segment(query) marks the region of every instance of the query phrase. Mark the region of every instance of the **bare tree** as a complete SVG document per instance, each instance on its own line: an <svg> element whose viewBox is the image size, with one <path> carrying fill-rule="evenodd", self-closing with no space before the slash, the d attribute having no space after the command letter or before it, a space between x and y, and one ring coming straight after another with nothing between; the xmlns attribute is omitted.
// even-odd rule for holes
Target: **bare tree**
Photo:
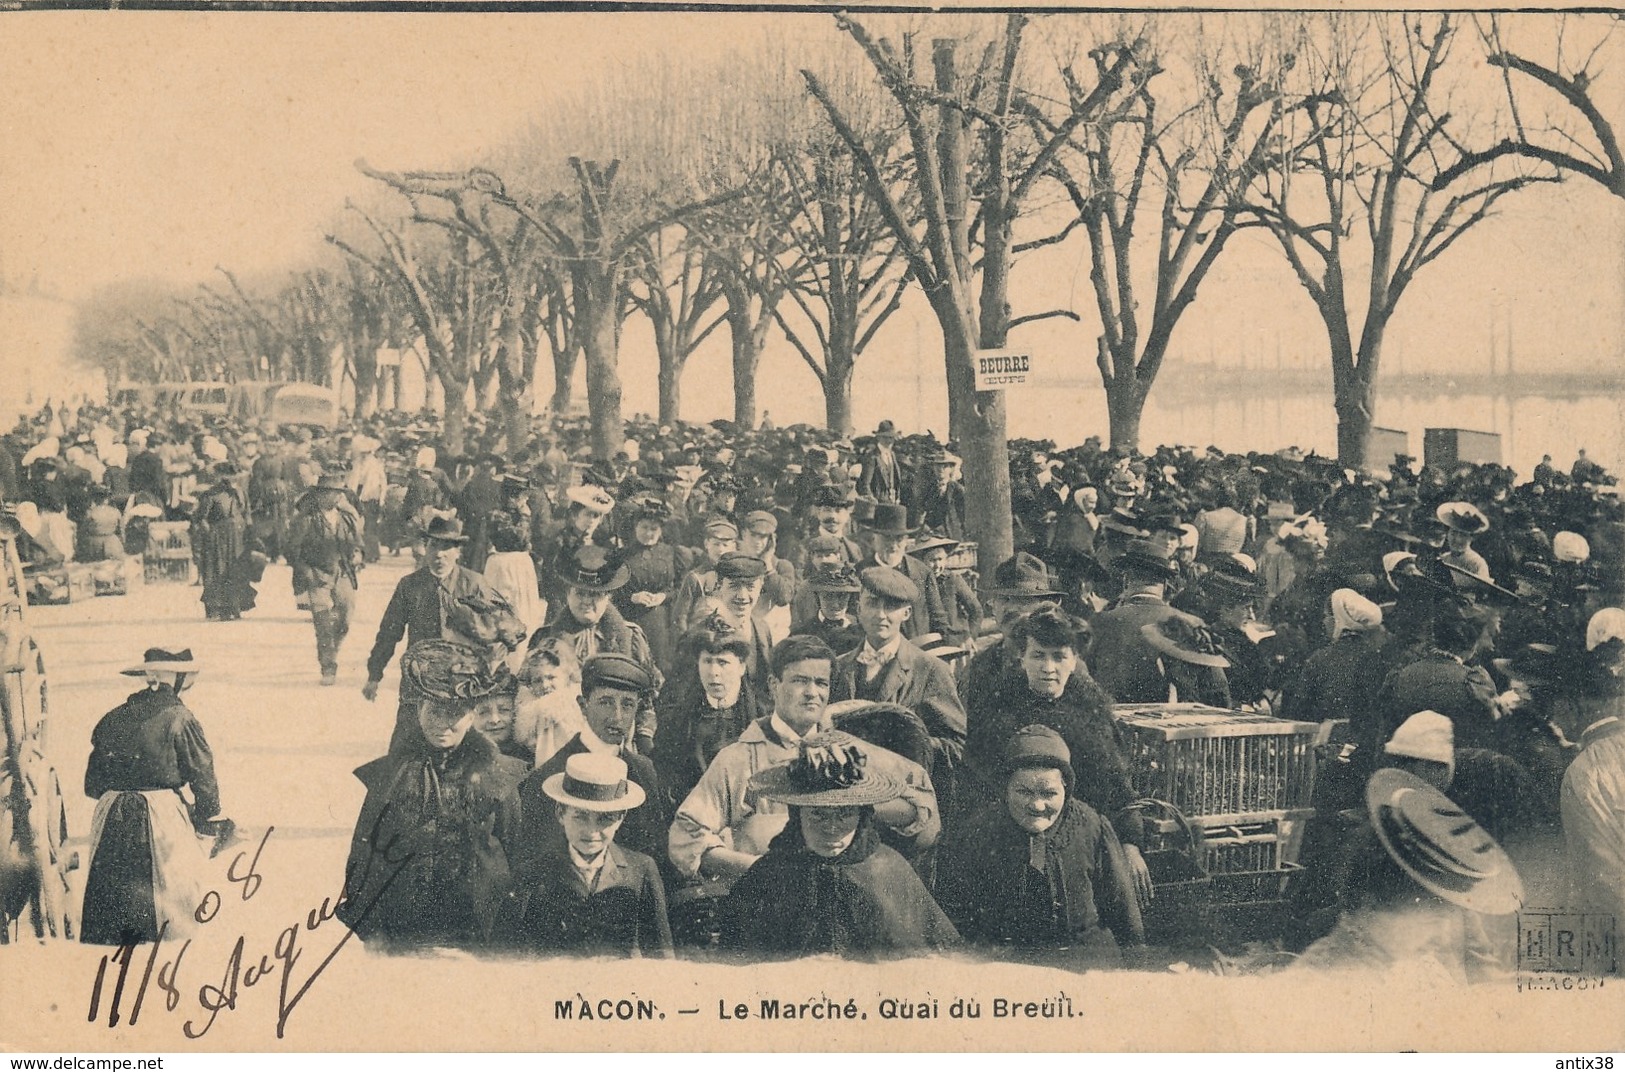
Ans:
<svg viewBox="0 0 1625 1072"><path fill-rule="evenodd" d="M417 215L392 228L353 202L347 208L366 225L378 250L370 253L352 240L329 233L327 241L369 266L394 285L424 346L430 370L443 390L444 440L449 452L463 452L467 418L467 396L481 362L485 359L497 314L488 265L484 263L485 250L474 237L435 225L427 230L421 225L433 222ZM417 222L419 234L409 230Z"/></svg>
<svg viewBox="0 0 1625 1072"><path fill-rule="evenodd" d="M1625 198L1625 155L1621 148L1616 122L1625 116L1605 114L1597 87L1604 51L1615 45L1615 62L1625 14L1542 16L1556 29L1550 62L1541 62L1505 45L1501 16L1491 14L1477 23L1486 48L1486 63L1501 71L1510 132L1484 149L1471 149L1458 144L1460 159L1434 176L1433 188L1440 191L1479 167L1506 156L1516 156L1595 181L1615 196ZM1575 46L1570 19L1594 31L1592 39ZM1546 100L1534 99L1544 92Z"/></svg>
<svg viewBox="0 0 1625 1072"><path fill-rule="evenodd" d="M962 64L960 39L939 38L932 42L929 81L916 77L913 39L905 36L901 48L842 15L837 22L861 47L901 113L914 163L908 180L920 199L921 225L912 223L871 151L815 72L803 71L810 89L862 168L869 187L942 329L952 434L965 457L967 526L978 542L981 568L987 572L1012 552L1012 520L1006 446L1006 407L1002 391L976 392L974 365L976 350L1004 348L1013 325L1063 313L1059 310L1014 317L1009 302L1009 277L1015 249L1014 226L1034 188L1048 177L1055 158L1073 132L1097 117L1122 80L1130 61L1125 55L1106 68L1099 83L1043 141L1019 141L1022 89L1017 68L1027 16L1016 12L1005 19L1002 35L984 44L979 62Z"/></svg>
<svg viewBox="0 0 1625 1072"><path fill-rule="evenodd" d="M793 319L782 306L774 311L774 321L819 381L824 396L827 427L844 435L852 432L851 391L856 362L901 303L910 277L900 245L871 192L863 167L842 141L823 137L782 152L775 163L783 188L775 233L784 236L787 256L773 259L771 271L800 320ZM868 140L869 153L908 220L917 219L917 199L911 198L901 161L897 159L898 138L893 132L876 134Z"/></svg>
<svg viewBox="0 0 1625 1072"><path fill-rule="evenodd" d="M1049 172L1065 190L1089 243L1091 283L1101 324L1096 360L1107 398L1111 446L1137 450L1143 407L1166 357L1174 331L1227 242L1245 220L1243 192L1278 152L1283 117L1295 106L1282 95L1278 76L1292 58L1270 55L1263 41L1245 42L1238 50L1221 46L1218 26L1184 24L1183 40L1197 46L1170 54L1140 30L1089 50L1084 72L1073 62L1060 67L1069 116L1082 107L1095 86L1110 82L1109 72L1126 61L1116 89L1097 118L1069 137ZM1048 116L1038 103L1028 103L1025 115L1041 136L1052 137L1065 118ZM1017 253L1065 239L1071 226L1052 235L1016 246ZM1150 282L1150 307L1142 300Z"/></svg>
<svg viewBox="0 0 1625 1072"><path fill-rule="evenodd" d="M1324 16L1298 24L1294 40L1297 108L1310 136L1300 139L1289 123L1282 144L1292 151L1258 174L1252 188L1250 222L1271 231L1327 328L1338 426L1338 460L1355 469L1364 464L1375 410L1374 391L1386 331L1404 293L1416 276L1488 216L1502 196L1541 179L1525 175L1497 176L1488 168L1436 189L1435 180L1457 157L1447 132L1453 116L1441 105L1447 60L1458 28L1452 16L1369 15L1344 17ZM1358 227L1369 243L1368 262L1352 254L1350 240ZM1365 291L1363 316L1351 299L1351 291Z"/></svg>
<svg viewBox="0 0 1625 1072"><path fill-rule="evenodd" d="M691 355L725 321L725 313L716 308L723 298L718 261L686 227L668 227L646 238L636 260L629 296L634 306L646 315L652 326L658 361L658 418L661 424L673 424L680 419L682 374Z"/></svg>

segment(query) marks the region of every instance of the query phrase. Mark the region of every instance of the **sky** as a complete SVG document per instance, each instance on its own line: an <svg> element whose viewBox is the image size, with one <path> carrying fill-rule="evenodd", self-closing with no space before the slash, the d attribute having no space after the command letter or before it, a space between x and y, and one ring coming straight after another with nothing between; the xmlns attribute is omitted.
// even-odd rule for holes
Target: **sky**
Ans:
<svg viewBox="0 0 1625 1072"><path fill-rule="evenodd" d="M209 280L219 264L249 276L295 268L320 251L322 233L348 198L372 193L353 161L404 169L452 167L514 137L531 118L611 68L634 78L662 48L707 55L761 41L775 28L812 43L835 36L828 16L660 13L495 15L71 12L0 14L5 105L0 120L0 278L74 298L121 278L159 277L186 285ZM1485 368L1490 335L1515 338L1520 368L1616 366L1625 347L1625 203L1581 182L1521 194L1420 278L1393 325L1389 368L1444 371ZM1273 362L1278 350L1289 367L1324 364L1324 329L1267 235L1252 231L1233 242L1175 336L1174 357L1199 363ZM1088 389L1094 348L1087 250L1076 241L1017 265L1017 312L1076 307L1085 322L1051 321L1025 328L1013 343L1046 354L1059 382ZM914 300L882 334L858 378L860 423L878 418L876 394L889 401L912 384L916 410L940 425L940 341L923 303ZM32 322L55 315L15 303L0 312L0 365L55 366L67 332ZM764 380L784 420L819 418L816 382L789 350L776 343L764 363ZM727 414L725 340L720 334L694 361L685 386L692 413L702 419ZM623 364L632 408L654 405L647 341L635 323L628 328ZM1625 115L1624 55L1606 69L1601 92Z"/></svg>

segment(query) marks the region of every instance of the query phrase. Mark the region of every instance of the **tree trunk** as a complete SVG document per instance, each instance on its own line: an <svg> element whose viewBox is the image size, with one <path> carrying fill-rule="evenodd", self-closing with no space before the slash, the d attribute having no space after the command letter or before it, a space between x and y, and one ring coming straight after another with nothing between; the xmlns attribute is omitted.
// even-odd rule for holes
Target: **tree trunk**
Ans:
<svg viewBox="0 0 1625 1072"><path fill-rule="evenodd" d="M442 440L446 457L464 454L465 448L468 385L442 382L443 409Z"/></svg>
<svg viewBox="0 0 1625 1072"><path fill-rule="evenodd" d="M765 328L770 319L764 309L761 323L751 323L751 291L731 278L723 286L723 295L728 303L728 336L733 344L733 422L743 429L754 429L756 425L756 370L762 362L762 347L767 339Z"/></svg>
<svg viewBox="0 0 1625 1072"><path fill-rule="evenodd" d="M572 343L565 351L554 353L554 385L549 404L549 408L555 417L562 417L569 409L573 400L573 378L581 353L580 347Z"/></svg>
<svg viewBox="0 0 1625 1072"><path fill-rule="evenodd" d="M1343 466L1360 472L1365 466L1374 417L1370 410L1361 404L1346 404L1340 399L1336 406L1338 416L1337 439L1338 462Z"/></svg>
<svg viewBox="0 0 1625 1072"><path fill-rule="evenodd" d="M1106 386L1110 444L1113 450L1137 451L1139 446L1141 422L1146 396L1131 379L1115 379Z"/></svg>
<svg viewBox="0 0 1625 1072"><path fill-rule="evenodd" d="M358 419L368 419L375 413L378 388L377 348L372 339L364 333L353 336L350 344L351 354L350 365L353 371L355 392L355 413Z"/></svg>
<svg viewBox="0 0 1625 1072"><path fill-rule="evenodd" d="M663 324L651 317L654 327L657 355L658 417L660 425L674 425L680 418L681 394L681 378L684 362L678 351L679 347L674 328L670 323Z"/></svg>
<svg viewBox="0 0 1625 1072"><path fill-rule="evenodd" d="M849 436L853 428L851 406L852 368L849 363L842 374L834 368L828 369L822 384L826 411L826 427L841 437Z"/></svg>
<svg viewBox="0 0 1625 1072"><path fill-rule="evenodd" d="M614 302L605 294L593 294L592 299L577 306L586 365L586 380L593 452L596 459L608 460L622 448L625 439L622 415L622 389L618 374L618 336ZM608 292L614 286L610 280L602 280L602 289Z"/></svg>

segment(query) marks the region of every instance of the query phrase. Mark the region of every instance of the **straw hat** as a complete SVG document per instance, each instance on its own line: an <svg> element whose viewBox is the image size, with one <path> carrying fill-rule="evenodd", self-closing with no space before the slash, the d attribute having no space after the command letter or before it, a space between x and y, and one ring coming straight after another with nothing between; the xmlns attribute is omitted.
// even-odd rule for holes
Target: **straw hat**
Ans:
<svg viewBox="0 0 1625 1072"><path fill-rule="evenodd" d="M643 804L647 795L642 787L629 780L627 764L620 757L588 751L568 757L564 770L543 780L542 793L560 804L589 811L605 813L630 810Z"/></svg>
<svg viewBox="0 0 1625 1072"><path fill-rule="evenodd" d="M751 778L748 788L758 796L792 806L836 807L845 806L871 806L895 799L902 794L902 785L889 776L868 767L868 757L864 749L846 735L820 734L803 741L800 753L789 762L762 770Z"/></svg>
<svg viewBox="0 0 1625 1072"><path fill-rule="evenodd" d="M141 663L121 670L121 674L127 676L143 676L149 672L174 672L194 674L202 669L189 648L176 651L155 647L146 649Z"/></svg>
<svg viewBox="0 0 1625 1072"><path fill-rule="evenodd" d="M1409 772L1389 768L1376 771L1367 783L1366 801L1372 824L1384 849L1405 873L1429 891L1449 902L1488 915L1508 915L1518 910L1523 904L1523 884L1511 860L1488 833L1444 794Z"/></svg>

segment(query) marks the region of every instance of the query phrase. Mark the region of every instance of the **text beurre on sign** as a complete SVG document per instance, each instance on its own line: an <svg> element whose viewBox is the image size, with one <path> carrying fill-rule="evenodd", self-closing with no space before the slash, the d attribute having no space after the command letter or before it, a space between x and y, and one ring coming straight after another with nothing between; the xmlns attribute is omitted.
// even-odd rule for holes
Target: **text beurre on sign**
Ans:
<svg viewBox="0 0 1625 1072"><path fill-rule="evenodd" d="M976 391L983 391L1028 385L1034 362L1030 353L1006 350L977 350L973 358Z"/></svg>

